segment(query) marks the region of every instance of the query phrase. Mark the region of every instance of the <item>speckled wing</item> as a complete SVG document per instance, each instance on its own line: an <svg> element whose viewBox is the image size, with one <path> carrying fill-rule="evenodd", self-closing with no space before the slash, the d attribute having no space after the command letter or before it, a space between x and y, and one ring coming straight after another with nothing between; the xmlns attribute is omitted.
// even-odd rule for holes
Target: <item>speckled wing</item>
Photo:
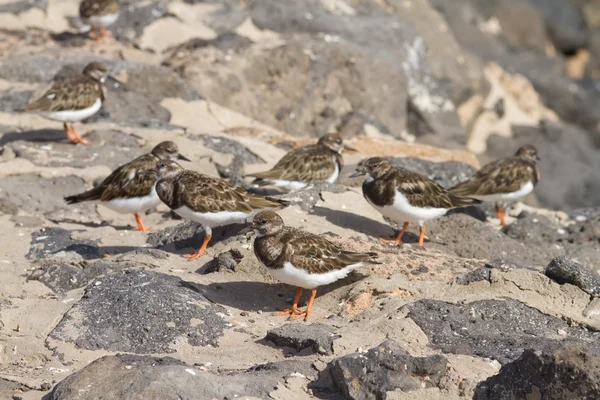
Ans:
<svg viewBox="0 0 600 400"><path fill-rule="evenodd" d="M248 213L261 209L278 208L282 208L286 202L274 199L251 194L240 187L230 185L226 181L186 170L182 172L178 178L173 183L173 197L172 204L168 204L171 209L175 209L185 206L196 212L205 213L214 213L224 211L238 211Z"/></svg>
<svg viewBox="0 0 600 400"><path fill-rule="evenodd" d="M397 190L404 195L413 206L425 208L427 207L436 208L451 208L468 206L481 203L480 201L451 193L440 185L429 179L411 171L399 168L396 172L395 180Z"/></svg>
<svg viewBox="0 0 600 400"><path fill-rule="evenodd" d="M287 153L271 170L248 175L261 179L282 180L306 182L321 181L326 181L335 172L336 166L336 159L340 166L340 171L343 166L343 158L339 155L334 155L329 149L312 144Z"/></svg>
<svg viewBox="0 0 600 400"><path fill-rule="evenodd" d="M49 89L45 91L43 95L33 101L26 107L26 111L39 112L53 112L69 110L79 110L87 108L93 105L97 98L104 99L103 92L100 84L91 79L84 76L59 81L55 81Z"/></svg>
<svg viewBox="0 0 600 400"><path fill-rule="evenodd" d="M114 0L83 0L80 4L79 12L82 19L87 19L94 16L98 16L109 15L114 14L119 11L119 5L118 1Z"/></svg>
<svg viewBox="0 0 600 400"><path fill-rule="evenodd" d="M339 247L331 242L319 236L290 228L288 230L280 240L285 244L280 260L284 262L288 261L298 268L304 269L312 273L320 274L342 269L350 265L360 263L376 263L377 253L361 253L344 251Z"/></svg>
<svg viewBox="0 0 600 400"><path fill-rule="evenodd" d="M486 195L517 192L525 184L531 180L535 186L540 177L538 168L531 162L519 157L510 157L495 161L486 165L467 180L450 189L452 193L463 196Z"/></svg>

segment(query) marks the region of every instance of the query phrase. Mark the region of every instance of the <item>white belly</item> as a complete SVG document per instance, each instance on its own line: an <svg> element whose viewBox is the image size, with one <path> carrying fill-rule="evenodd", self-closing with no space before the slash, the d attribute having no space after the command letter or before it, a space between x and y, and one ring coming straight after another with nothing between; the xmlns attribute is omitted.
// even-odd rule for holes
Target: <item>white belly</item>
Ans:
<svg viewBox="0 0 600 400"><path fill-rule="evenodd" d="M426 221L441 217L447 213L448 209L442 208L434 208L428 207L426 208L416 207L410 204L405 196L397 190L393 204L389 206L385 206L381 207L373 204L367 199L372 206L383 215L399 223L403 223L406 222L418 224L419 226L423 225Z"/></svg>
<svg viewBox="0 0 600 400"><path fill-rule="evenodd" d="M306 289L312 289L332 283L347 276L351 271L364 265L363 263L354 264L346 267L344 269L331 271L323 274L310 274L304 270L294 267L290 262L285 262L283 268L277 269L269 269L269 272L273 277L281 282L289 285Z"/></svg>
<svg viewBox="0 0 600 400"><path fill-rule="evenodd" d="M183 206L173 211L185 219L197 222L201 224L205 227L212 228L235 223L242 222L256 214L259 210L254 211L256 212L249 213L234 211L226 211L211 213L201 213L193 211L186 206Z"/></svg>
<svg viewBox="0 0 600 400"><path fill-rule="evenodd" d="M266 179L264 180L268 182L272 185L291 191L295 190L299 190L307 186L307 183L299 181L279 180L272 180Z"/></svg>
<svg viewBox="0 0 600 400"><path fill-rule="evenodd" d="M93 16L89 18L87 22L91 23L93 25L100 25L106 27L115 23L119 17L119 13L113 13L115 14L111 14L99 16Z"/></svg>
<svg viewBox="0 0 600 400"><path fill-rule="evenodd" d="M340 171L339 170L339 166L336 159L334 157L334 161L335 169L331 176L326 180L329 183L336 183L334 182L338 179Z"/></svg>
<svg viewBox="0 0 600 400"><path fill-rule="evenodd" d="M114 211L125 214L126 213L141 213L146 211L161 204L161 201L156 192L155 187L153 187L152 190L148 196L132 198L120 198L100 203Z"/></svg>
<svg viewBox="0 0 600 400"><path fill-rule="evenodd" d="M483 201L489 201L506 202L515 201L527 195L533 191L534 187L533 183L530 181L522 186L519 190L514 192L508 193L500 193L491 195L479 196L470 196Z"/></svg>
<svg viewBox="0 0 600 400"><path fill-rule="evenodd" d="M78 110L69 110L53 112L38 112L38 114L46 118L53 120L64 122L77 122L85 119L95 114L101 107L102 103L100 99L98 99L89 107L84 109Z"/></svg>

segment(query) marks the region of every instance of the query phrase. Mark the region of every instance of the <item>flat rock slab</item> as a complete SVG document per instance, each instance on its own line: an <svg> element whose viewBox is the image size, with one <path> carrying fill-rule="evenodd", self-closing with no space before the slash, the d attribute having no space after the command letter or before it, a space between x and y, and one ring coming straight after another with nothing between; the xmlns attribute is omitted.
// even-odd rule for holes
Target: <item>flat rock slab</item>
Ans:
<svg viewBox="0 0 600 400"><path fill-rule="evenodd" d="M466 163L455 161L435 162L414 157L400 157L392 159L392 165L404 168L426 176L446 188L449 188L467 179L476 172L475 168Z"/></svg>
<svg viewBox="0 0 600 400"><path fill-rule="evenodd" d="M527 350L516 360L503 366L498 374L493 376L482 382L477 386L474 397L475 400L490 400L521 399L537 398L547 400L584 399L600 399L600 356L599 352L577 346L567 345L554 352L538 352L531 350Z"/></svg>
<svg viewBox="0 0 600 400"><path fill-rule="evenodd" d="M408 391L438 386L446 373L448 361L444 356L436 355L425 357L413 357L393 341L387 341L363 353L352 354L336 359L330 363L331 374L335 385L339 388L348 399L357 400L386 399L386 392L395 390Z"/></svg>
<svg viewBox="0 0 600 400"><path fill-rule="evenodd" d="M545 270L545 275L560 284L569 283L577 286L589 294L596 296L600 296L600 276L595 268L581 264L574 260L561 256L553 259L548 265Z"/></svg>
<svg viewBox="0 0 600 400"><path fill-rule="evenodd" d="M543 351L551 351L568 342L586 344L600 351L599 334L590 332L582 328L569 326L565 321L542 313L515 300L485 300L457 305L435 300L421 300L408 305L409 312L408 316L420 327L427 336L432 347L440 349L445 353L462 354L492 358L503 364L513 361L519 357L526 348Z"/></svg>
<svg viewBox="0 0 600 400"><path fill-rule="evenodd" d="M331 326L320 323L314 323L309 325L294 323L289 323L282 326L269 330L265 339L272 342L278 346L287 347L291 347L299 351L306 349L312 349L314 352L322 354L333 354L333 341L341 336L335 334L335 328Z"/></svg>
<svg viewBox="0 0 600 400"><path fill-rule="evenodd" d="M285 377L295 373L308 374L310 370L310 362L289 361L257 366L244 371L223 375L219 375L206 372L169 357L161 358L123 354L100 358L57 384L49 395L47 400L70 400L81 399L81 393L85 392L85 397L89 399L118 400L126 399L135 400L226 399L253 397L258 398L269 398L269 394Z"/></svg>
<svg viewBox="0 0 600 400"><path fill-rule="evenodd" d="M67 230L62 228L50 227L52 228L43 228L39 231L33 233L29 253L25 256L29 259L40 259L47 258L60 252L74 252L78 254L84 259L94 259L100 257L100 249L98 245L98 241L86 240L75 240L71 238L71 230Z"/></svg>
<svg viewBox="0 0 600 400"><path fill-rule="evenodd" d="M218 341L227 325L222 316L226 311L221 307L214 305L194 289L193 285L173 276L148 271L126 270L105 276L88 286L82 299L74 305L50 334L52 338L73 343L78 347L91 350L101 349L137 353L171 353L176 351L171 346L184 340L191 346L218 346Z"/></svg>

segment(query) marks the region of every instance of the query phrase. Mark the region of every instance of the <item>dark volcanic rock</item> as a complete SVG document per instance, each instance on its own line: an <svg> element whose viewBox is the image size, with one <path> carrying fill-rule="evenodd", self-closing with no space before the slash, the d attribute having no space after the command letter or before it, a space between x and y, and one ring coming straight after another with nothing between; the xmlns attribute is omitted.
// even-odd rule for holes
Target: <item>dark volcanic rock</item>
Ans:
<svg viewBox="0 0 600 400"><path fill-rule="evenodd" d="M446 188L449 188L469 178L477 169L465 163L456 161L436 162L426 160L414 157L399 157L392 160L394 166L405 168L426 176Z"/></svg>
<svg viewBox="0 0 600 400"><path fill-rule="evenodd" d="M177 341L185 341L193 346L218 346L218 340L227 324L221 316L225 310L209 301L195 289L193 285L173 276L147 271L127 270L107 275L88 286L82 299L74 305L50 334L52 338L75 343L77 347L92 350L100 349L138 353L170 353L176 351L170 347Z"/></svg>
<svg viewBox="0 0 600 400"><path fill-rule="evenodd" d="M421 300L408 305L409 316L426 334L432 347L439 349L446 353L474 355L496 359L503 364L513 361L519 357L526 348L543 351L551 351L567 343L587 344L600 352L599 335L578 327L572 327L562 320L542 313L515 300L485 300L457 305L434 300Z"/></svg>
<svg viewBox="0 0 600 400"><path fill-rule="evenodd" d="M393 341L386 341L364 353L351 354L332 361L330 365L331 373L334 383L344 394L348 398L353 400L386 399L386 392L396 390L407 391L438 386L446 373L448 361L444 356L436 355L425 357L413 357Z"/></svg>
<svg viewBox="0 0 600 400"><path fill-rule="evenodd" d="M566 238L566 230L562 228L557 224L553 223L550 219L542 215L526 212L522 212L518 219L513 222L502 229L502 232L508 236L518 241L539 246L549 243L556 243L560 242Z"/></svg>
<svg viewBox="0 0 600 400"><path fill-rule="evenodd" d="M491 268L485 266L469 272L461 276L456 278L456 283L463 285L467 285L474 282L483 281L490 281L491 272Z"/></svg>
<svg viewBox="0 0 600 400"><path fill-rule="evenodd" d="M60 293L85 286L101 275L129 268L132 268L140 264L129 262L117 262L105 260L87 261L68 263L56 260L40 260L36 265L37 269L30 273L27 280L36 280L43 283L55 292Z"/></svg>
<svg viewBox="0 0 600 400"><path fill-rule="evenodd" d="M248 370L220 375L206 372L169 357L160 358L125 354L101 357L58 383L48 397L48 400L73 400L81 398L81 393L85 392L86 398L111 400L132 399L157 400L208 399L227 399L251 397L258 398L268 398L274 387L286 377L295 372L308 374L310 370L310 362L289 361L257 366Z"/></svg>
<svg viewBox="0 0 600 400"><path fill-rule="evenodd" d="M306 212L312 212L315 206L319 200L324 200L322 197L322 192L341 193L345 192L347 188L338 184L322 183L314 183L300 190L285 195L282 197L289 201L291 205L296 205Z"/></svg>
<svg viewBox="0 0 600 400"><path fill-rule="evenodd" d="M198 223L191 221L187 221L177 225L166 228L158 232L153 232L148 235L147 243L148 243L155 247L163 247L172 243L178 243L178 248L182 248L195 246L199 243L189 240L197 234L203 231L202 226Z"/></svg>
<svg viewBox="0 0 600 400"><path fill-rule="evenodd" d="M239 250L235 249L231 249L227 251L222 253L221 253L205 264L199 269L195 272L199 272L202 274L206 274L225 271L235 272L237 265L241 262L244 257Z"/></svg>
<svg viewBox="0 0 600 400"><path fill-rule="evenodd" d="M547 400L564 400L568 399L591 400L600 398L600 355L596 350L590 351L588 348L570 345L566 345L553 352L527 350L516 360L503 366L499 373L480 383L476 389L474 397L475 400L500 400L537 398Z"/></svg>
<svg viewBox="0 0 600 400"><path fill-rule="evenodd" d="M335 329L331 326L320 323L314 323L309 325L293 323L289 323L274 329L269 330L265 339L272 342L277 345L283 347L292 347L299 351L309 348L317 353L324 354L333 354L333 341L341 336L334 335Z"/></svg>
<svg viewBox="0 0 600 400"><path fill-rule="evenodd" d="M85 259L92 259L100 257L100 250L98 246L98 241L86 240L73 240L70 233L74 231L54 227L43 228L39 231L32 234L32 239L29 252L26 256L29 259L36 259L47 258L52 255L62 251L67 252L75 252Z"/></svg>
<svg viewBox="0 0 600 400"><path fill-rule="evenodd" d="M579 263L574 260L560 256L552 260L545 270L546 276L561 284L568 283L575 285L590 294L596 296L600 295L600 276L596 269Z"/></svg>

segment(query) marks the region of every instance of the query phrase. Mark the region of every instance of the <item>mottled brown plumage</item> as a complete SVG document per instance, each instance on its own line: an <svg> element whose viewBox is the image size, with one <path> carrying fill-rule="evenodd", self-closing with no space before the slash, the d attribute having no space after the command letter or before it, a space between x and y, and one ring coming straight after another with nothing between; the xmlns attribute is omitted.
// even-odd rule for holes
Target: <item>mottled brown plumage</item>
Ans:
<svg viewBox="0 0 600 400"><path fill-rule="evenodd" d="M368 175L362 186L363 195L370 204L385 216L400 223L404 222L404 226L395 240L380 239L386 243L399 244L402 237L410 222L419 224L420 228L419 246L423 246L424 234L424 222L442 216L450 209L458 207L463 207L481 203L481 201L471 198L461 196L451 193L440 185L424 176L406 169L392 166L391 161L378 157L374 157L365 161L353 176Z"/></svg>
<svg viewBox="0 0 600 400"><path fill-rule="evenodd" d="M450 189L451 192L462 196L483 196L504 193L510 193L518 191L525 183L532 182L535 187L539 181L540 177L540 173L536 164L537 158L537 152L534 147L529 145L521 147L514 156L501 159L488 163L467 180L460 183Z"/></svg>
<svg viewBox="0 0 600 400"><path fill-rule="evenodd" d="M537 166L538 154L534 146L526 145L518 149L514 156L501 159L488 163L467 180L450 189L452 193L464 196L471 196L486 201L496 201L495 209L502 226L506 226L504 207L504 201L515 201L532 191L540 179L540 172Z"/></svg>
<svg viewBox="0 0 600 400"><path fill-rule="evenodd" d="M90 190L76 195L65 197L65 201L69 204L79 203L86 201L99 201L104 203L110 208L120 212L118 206L107 204L113 200L124 199L145 198L151 196L156 197L155 206L161 202L157 195L153 192L153 188L156 182L156 177L151 174L141 174L139 173L155 166L159 160L180 159L187 160L187 158L180 154L177 145L173 142L169 141L165 141L154 147L151 153L145 154L126 164L119 167L110 174L101 184ZM141 224L139 216L135 216L140 230L145 230ZM138 214L147 210L142 208L134 210L134 214Z"/></svg>
<svg viewBox="0 0 600 400"><path fill-rule="evenodd" d="M84 22L88 22L91 17L108 15L118 13L119 11L119 0L83 0L80 4L79 11L80 17Z"/></svg>
<svg viewBox="0 0 600 400"><path fill-rule="evenodd" d="M203 245L198 252L187 255L191 260L206 254L206 247L212 236L212 227L243 221L264 209L279 209L287 205L287 201L256 195L248 192L241 187L233 186L224 180L212 177L189 170L185 170L174 161L160 161L150 172L158 177L156 191L162 202L182 217L201 223L205 230L205 237Z"/></svg>
<svg viewBox="0 0 600 400"><path fill-rule="evenodd" d="M346 251L339 246L320 236L294 228L286 226L279 215L271 211L262 211L254 217L253 226L258 235L254 242L254 252L258 260L268 268L273 276L283 282L297 286L297 292L292 309L284 310L283 315L290 315L292 319L304 316L307 320L315 296L317 287L323 285L331 283L346 276L351 270L367 264L379 264L376 260L377 254L372 252L364 253ZM312 290L311 297L306 311L300 312L297 306L303 288Z"/></svg>
<svg viewBox="0 0 600 400"><path fill-rule="evenodd" d="M319 139L316 144L306 146L290 151L270 170L247 175L257 178L253 183L260 185L266 185L273 184L273 180L282 181L289 181L303 183L324 182L332 179L332 175L336 179L343 167L343 159L341 152L345 149L352 149L344 145L341 136L337 134L327 134Z"/></svg>

